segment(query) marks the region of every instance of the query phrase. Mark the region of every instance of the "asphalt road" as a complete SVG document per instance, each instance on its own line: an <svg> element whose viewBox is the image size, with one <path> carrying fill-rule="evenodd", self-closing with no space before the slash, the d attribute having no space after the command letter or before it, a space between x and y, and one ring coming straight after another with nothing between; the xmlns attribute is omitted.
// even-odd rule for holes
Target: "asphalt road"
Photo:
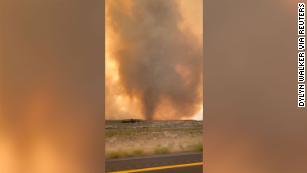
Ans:
<svg viewBox="0 0 307 173"><path fill-rule="evenodd" d="M161 155L153 156L141 157L122 159L106 160L106 172L109 173L202 173L202 153L181 153L179 154L175 154Z"/></svg>

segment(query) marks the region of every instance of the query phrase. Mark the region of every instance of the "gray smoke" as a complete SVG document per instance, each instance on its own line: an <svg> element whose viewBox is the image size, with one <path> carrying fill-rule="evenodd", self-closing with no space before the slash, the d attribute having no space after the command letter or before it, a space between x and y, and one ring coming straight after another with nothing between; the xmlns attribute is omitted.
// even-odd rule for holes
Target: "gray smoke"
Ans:
<svg viewBox="0 0 307 173"><path fill-rule="evenodd" d="M143 116L147 119L154 119L158 112L169 119L193 116L199 108L197 106L202 102L202 94L201 90L202 84L202 45L196 42L196 37L188 30L181 29L180 26L183 20L176 0L133 0L130 11L121 10L124 2L123 0L108 1L108 11L107 15L112 29L118 38L114 52L116 60L119 65L119 69L121 84L129 95L140 100L142 107ZM166 109L172 109L173 113L167 112ZM166 106L165 99L169 103Z"/></svg>

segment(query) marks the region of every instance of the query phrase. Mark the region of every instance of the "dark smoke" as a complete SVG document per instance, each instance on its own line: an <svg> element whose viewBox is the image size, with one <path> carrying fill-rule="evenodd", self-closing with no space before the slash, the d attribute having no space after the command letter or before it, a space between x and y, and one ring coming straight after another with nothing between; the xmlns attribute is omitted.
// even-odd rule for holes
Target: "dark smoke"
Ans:
<svg viewBox="0 0 307 173"><path fill-rule="evenodd" d="M201 103L202 99L201 87L202 85L202 45L198 44L194 35L188 30L181 29L180 26L183 20L179 8L178 1L172 0L133 0L129 10L123 10L118 7L123 5L123 0L116 0L112 1L108 1L108 21L117 38L115 46L115 56L116 60L119 65L119 69L121 84L129 95L140 100L142 104L143 116L147 119L154 119L157 114L173 118L190 117L194 115L199 108L197 106ZM173 115L166 111L167 108L173 110ZM166 105L165 101L170 103Z"/></svg>

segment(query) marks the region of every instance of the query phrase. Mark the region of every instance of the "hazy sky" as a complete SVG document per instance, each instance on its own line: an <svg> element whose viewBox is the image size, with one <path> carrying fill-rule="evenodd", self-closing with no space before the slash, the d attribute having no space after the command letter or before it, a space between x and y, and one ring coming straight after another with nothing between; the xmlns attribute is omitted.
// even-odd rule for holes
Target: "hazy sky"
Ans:
<svg viewBox="0 0 307 173"><path fill-rule="evenodd" d="M200 112L202 108L202 18L202 0L187 1L185 0L149 0L145 1L139 0L106 0L106 51L106 119L136 118L159 119L201 119Z"/></svg>

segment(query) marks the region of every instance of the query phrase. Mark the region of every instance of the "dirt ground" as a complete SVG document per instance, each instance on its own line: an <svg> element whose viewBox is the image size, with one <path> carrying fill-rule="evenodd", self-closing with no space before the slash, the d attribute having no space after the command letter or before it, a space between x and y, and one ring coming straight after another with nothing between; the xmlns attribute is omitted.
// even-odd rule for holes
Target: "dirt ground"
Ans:
<svg viewBox="0 0 307 173"><path fill-rule="evenodd" d="M184 152L201 152L203 148L202 141L202 121L183 120L173 121L154 121L132 120L120 121L106 121L106 155L107 159L117 158L132 157L146 155L165 154L169 153Z"/></svg>

